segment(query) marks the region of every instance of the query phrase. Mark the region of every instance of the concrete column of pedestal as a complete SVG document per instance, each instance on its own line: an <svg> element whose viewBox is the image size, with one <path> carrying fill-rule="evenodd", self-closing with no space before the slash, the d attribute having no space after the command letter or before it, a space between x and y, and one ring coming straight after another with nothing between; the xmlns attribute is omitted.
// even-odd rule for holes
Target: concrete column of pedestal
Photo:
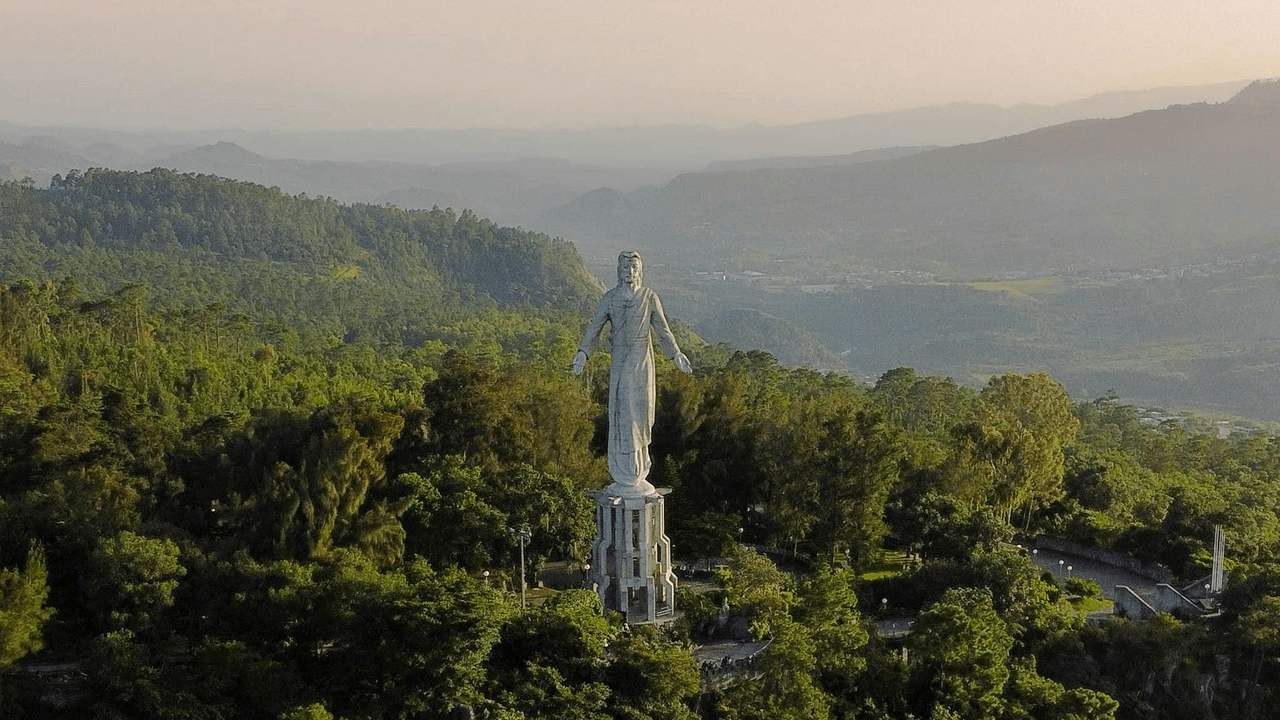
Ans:
<svg viewBox="0 0 1280 720"><path fill-rule="evenodd" d="M643 603L640 610L648 621L673 612L676 581L671 565L670 542L665 533L664 495L670 490L664 488L643 493L614 493L612 487L591 494L596 498L596 537L593 545L591 579L605 608L631 614L631 597L637 592L644 592Z"/></svg>
<svg viewBox="0 0 1280 720"><path fill-rule="evenodd" d="M661 493L652 504L652 511L656 516L657 520L656 525L659 531L654 543L655 567L659 569L655 576L655 581L663 587L664 605L673 612L675 607L675 597L676 581L671 553L671 543L665 532L665 500Z"/></svg>

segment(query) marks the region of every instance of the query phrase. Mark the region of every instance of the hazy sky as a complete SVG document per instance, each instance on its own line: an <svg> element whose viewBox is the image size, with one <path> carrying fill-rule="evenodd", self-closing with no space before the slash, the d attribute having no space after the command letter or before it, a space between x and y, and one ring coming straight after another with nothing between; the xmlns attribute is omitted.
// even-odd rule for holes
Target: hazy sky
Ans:
<svg viewBox="0 0 1280 720"><path fill-rule="evenodd" d="M1280 76L1280 2L1261 0L482 0L0 0L0 120L25 124L64 124L114 127L335 129L426 127L588 127L623 124L702 123L720 126L785 123L950 102L1055 103L1106 91Z"/></svg>

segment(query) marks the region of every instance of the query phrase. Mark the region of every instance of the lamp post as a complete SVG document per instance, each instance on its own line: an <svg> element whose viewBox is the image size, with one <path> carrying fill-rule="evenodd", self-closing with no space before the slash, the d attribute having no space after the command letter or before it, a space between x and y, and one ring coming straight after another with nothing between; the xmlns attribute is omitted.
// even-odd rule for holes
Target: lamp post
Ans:
<svg viewBox="0 0 1280 720"><path fill-rule="evenodd" d="M1060 572L1060 576L1062 574L1065 561L1060 559L1058 562Z"/></svg>
<svg viewBox="0 0 1280 720"><path fill-rule="evenodd" d="M584 576L583 583L584 585L584 589L590 589L590 575L591 565L588 563L584 563L582 567Z"/></svg>
<svg viewBox="0 0 1280 720"><path fill-rule="evenodd" d="M1073 566L1069 565L1068 565L1066 569L1067 569L1067 577L1070 578L1073 570Z"/></svg>
<svg viewBox="0 0 1280 720"><path fill-rule="evenodd" d="M521 605L522 609L527 608L526 599L525 553L525 545L531 538L531 532L526 529L517 530L509 527L509 531L516 535L520 544L520 567L521 581L520 585L521 595Z"/></svg>
<svg viewBox="0 0 1280 720"><path fill-rule="evenodd" d="M487 588L489 585L489 581L490 571L486 569L483 573L484 582Z"/></svg>

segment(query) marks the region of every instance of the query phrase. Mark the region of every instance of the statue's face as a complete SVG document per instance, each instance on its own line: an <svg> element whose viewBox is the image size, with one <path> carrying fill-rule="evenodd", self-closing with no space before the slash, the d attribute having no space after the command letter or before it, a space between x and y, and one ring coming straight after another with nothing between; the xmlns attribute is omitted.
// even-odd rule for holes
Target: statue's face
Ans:
<svg viewBox="0 0 1280 720"><path fill-rule="evenodd" d="M619 255L617 272L619 284L636 287L641 284L643 273L642 261L638 253L632 252L625 252Z"/></svg>

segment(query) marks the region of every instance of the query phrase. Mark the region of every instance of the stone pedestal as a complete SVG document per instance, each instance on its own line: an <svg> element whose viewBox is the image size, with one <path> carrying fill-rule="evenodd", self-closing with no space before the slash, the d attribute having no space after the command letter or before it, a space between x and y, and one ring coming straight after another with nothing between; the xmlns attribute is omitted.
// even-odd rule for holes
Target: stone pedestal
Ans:
<svg viewBox="0 0 1280 720"><path fill-rule="evenodd" d="M655 488L643 480L639 486L625 486L615 483L603 490L590 493L596 500L596 537L593 545L590 576L605 609L623 612L629 623L652 622L674 615L676 580L671 564L671 544L665 533L665 515L664 498L670 488Z"/></svg>

